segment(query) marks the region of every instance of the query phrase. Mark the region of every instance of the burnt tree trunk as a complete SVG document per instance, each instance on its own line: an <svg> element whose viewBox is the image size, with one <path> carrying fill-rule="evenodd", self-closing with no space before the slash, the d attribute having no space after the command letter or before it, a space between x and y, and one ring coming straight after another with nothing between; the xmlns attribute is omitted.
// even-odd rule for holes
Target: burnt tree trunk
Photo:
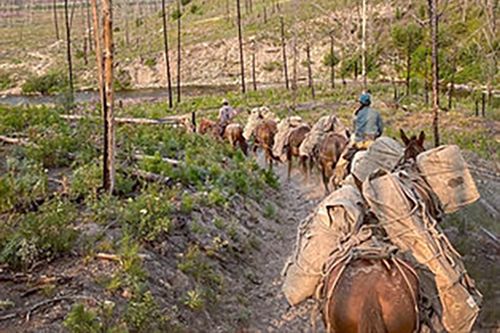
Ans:
<svg viewBox="0 0 500 333"><path fill-rule="evenodd" d="M452 102L454 91L454 82L456 69L456 65L455 60L453 60L452 71L450 82L449 84L450 84L448 92L448 110L451 110L453 105L453 100Z"/></svg>
<svg viewBox="0 0 500 333"><path fill-rule="evenodd" d="M242 36L241 17L241 13L240 0L236 0L237 8L237 19L238 37L239 45L240 61L241 79L241 83L242 93L246 93L245 80L244 59L243 47Z"/></svg>
<svg viewBox="0 0 500 333"><path fill-rule="evenodd" d="M86 15L87 35L87 43L89 51L91 52L93 51L92 40L92 29L91 22L90 5L89 0L86 0L86 7L87 5Z"/></svg>
<svg viewBox="0 0 500 333"><path fill-rule="evenodd" d="M181 9L181 5L180 0L178 0L177 3L178 16L177 23L177 77L177 103L181 103L181 15L182 17Z"/></svg>
<svg viewBox="0 0 500 333"><path fill-rule="evenodd" d="M285 38L284 21L283 16L280 17L281 38L282 53L283 61L283 69L286 89L289 90L289 86L288 67L287 63L286 44Z"/></svg>
<svg viewBox="0 0 500 333"><path fill-rule="evenodd" d="M69 90L71 101L72 103L73 99L73 70L72 66L71 45L71 32L68 11L68 0L64 0L65 19L66 35L66 45L68 69Z"/></svg>
<svg viewBox="0 0 500 333"><path fill-rule="evenodd" d="M311 91L311 95L314 100L315 97L315 92L313 79L312 68L312 64L310 48L310 44L307 44L306 47L307 66L308 72L308 85Z"/></svg>
<svg viewBox="0 0 500 333"><path fill-rule="evenodd" d="M485 117L486 101L486 95L483 91L481 94L481 113L483 118Z"/></svg>
<svg viewBox="0 0 500 333"><path fill-rule="evenodd" d="M166 67L166 74L168 94L169 108L173 108L172 86L169 55L168 36L165 5L165 0L162 0L162 15L163 29L164 51Z"/></svg>
<svg viewBox="0 0 500 333"><path fill-rule="evenodd" d="M97 70L99 91L101 103L101 107L104 115L104 108L106 104L106 95L104 92L103 62L103 56L101 46L101 39L99 25L99 15L97 5L97 0L90 0L92 9L93 21L93 29L95 50Z"/></svg>
<svg viewBox="0 0 500 333"><path fill-rule="evenodd" d="M406 76L406 96L410 96L411 90L411 81L410 83L411 77L410 79L411 71L411 53L410 48L408 45L407 53L407 57Z"/></svg>
<svg viewBox="0 0 500 333"><path fill-rule="evenodd" d="M330 36L330 46L331 62L330 66L331 66L330 70L331 70L330 76L331 82L331 88L334 89L335 87L335 64L334 45L334 39L333 32Z"/></svg>
<svg viewBox="0 0 500 333"><path fill-rule="evenodd" d="M252 76L253 90L255 91L257 90L256 75L256 53L255 42L254 40L252 47Z"/></svg>
<svg viewBox="0 0 500 333"><path fill-rule="evenodd" d="M53 17L55 30L56 40L59 40L60 37L59 36L58 18L57 15L57 4L56 0L53 0L53 5L52 3L53 11Z"/></svg>
<svg viewBox="0 0 500 333"><path fill-rule="evenodd" d="M362 0L362 71L363 89L367 91L367 77L366 58L366 15L366 0Z"/></svg>
<svg viewBox="0 0 500 333"><path fill-rule="evenodd" d="M438 21L437 6L438 0L428 0L429 12L429 22L431 34L432 54L431 52L432 68L432 79L433 121L434 141L435 147L439 146L440 142L439 131L439 72L438 49Z"/></svg>
<svg viewBox="0 0 500 333"><path fill-rule="evenodd" d="M103 0L103 33L104 55L104 88L106 96L104 118L104 164L103 183L105 191L109 194L113 193L115 181L115 141L113 108L114 104L113 87L113 59L112 16L112 5L111 0Z"/></svg>

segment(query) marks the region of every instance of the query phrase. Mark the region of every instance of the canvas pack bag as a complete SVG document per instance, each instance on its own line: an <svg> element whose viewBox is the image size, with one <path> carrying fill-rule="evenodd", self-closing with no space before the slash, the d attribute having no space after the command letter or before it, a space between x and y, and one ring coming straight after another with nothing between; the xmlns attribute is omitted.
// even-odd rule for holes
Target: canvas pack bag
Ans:
<svg viewBox="0 0 500 333"><path fill-rule="evenodd" d="M315 148L321 141L325 134L329 132L334 132L345 136L346 130L345 126L342 123L335 115L330 115L321 117L313 126L310 131L306 136L299 148L299 152L300 156L311 156Z"/></svg>
<svg viewBox="0 0 500 333"><path fill-rule="evenodd" d="M377 217L392 243L432 273L439 296L439 302L434 307L441 319L442 323L448 332L469 332L478 314L481 296L474 287L472 281L468 276L459 255L433 220L427 215L428 209L413 188L401 180L402 176L398 173L386 173L375 179L368 178L363 184L363 194L372 211Z"/></svg>
<svg viewBox="0 0 500 333"><path fill-rule="evenodd" d="M395 140L388 137L380 137L373 142L366 151L358 152L354 157L351 167L351 173L362 182L372 173L379 169L388 171L392 171L400 161L404 154L404 149L402 145Z"/></svg>
<svg viewBox="0 0 500 333"><path fill-rule="evenodd" d="M352 233L363 218L362 199L360 192L353 186L345 186L335 191L322 201L314 212L302 222L298 229L296 248L286 264L283 272L284 278L282 289L289 303L295 305L314 295L317 286L321 279L323 266L331 255L348 236Z"/></svg>
<svg viewBox="0 0 500 333"><path fill-rule="evenodd" d="M243 132L243 135L246 140L250 140L257 125L263 120L272 120L279 121L279 120L274 113L270 111L268 107L262 106L264 107L259 107L252 109L249 116Z"/></svg>
<svg viewBox="0 0 500 333"><path fill-rule="evenodd" d="M441 146L422 153L417 158L417 164L420 172L432 189L440 201L441 206L445 213L453 213L462 207L478 200L480 196L467 166L461 154L459 147L455 145Z"/></svg>

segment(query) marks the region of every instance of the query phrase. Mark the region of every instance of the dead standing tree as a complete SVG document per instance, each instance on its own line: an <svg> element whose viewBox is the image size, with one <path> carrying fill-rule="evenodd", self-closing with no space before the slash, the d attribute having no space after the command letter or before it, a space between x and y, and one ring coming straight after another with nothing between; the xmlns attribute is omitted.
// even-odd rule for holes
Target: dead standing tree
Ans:
<svg viewBox="0 0 500 333"><path fill-rule="evenodd" d="M362 0L362 53L362 69L363 89L367 91L367 78L366 57L366 6L366 1L368 0Z"/></svg>
<svg viewBox="0 0 500 333"><path fill-rule="evenodd" d="M280 16L281 44L282 48L283 64L283 69L286 89L289 90L289 86L288 69L287 62L286 45L285 36L284 21L283 16Z"/></svg>
<svg viewBox="0 0 500 333"><path fill-rule="evenodd" d="M177 2L177 103L181 103L181 22L182 12L181 1L179 0Z"/></svg>
<svg viewBox="0 0 500 333"><path fill-rule="evenodd" d="M241 11L240 0L236 0L237 10L237 20L238 34L239 46L240 60L241 82L242 93L246 93L245 80L245 70L244 61L243 44L242 37L241 16Z"/></svg>
<svg viewBox="0 0 500 333"><path fill-rule="evenodd" d="M436 147L439 146L440 141L439 134L439 73L438 50L438 17L437 8L438 0L428 0L429 18L429 22L431 34L432 54L431 52L432 66L432 81L433 115L433 120L434 142Z"/></svg>
<svg viewBox="0 0 500 333"><path fill-rule="evenodd" d="M113 104L113 52L112 25L112 7L111 0L103 0L102 4L103 22L103 31L104 61L102 51L99 24L99 16L96 0L91 0L92 7L96 58L99 87L101 101L102 113L104 120L104 145L103 168L103 187L106 193L113 194L115 179L115 142Z"/></svg>
<svg viewBox="0 0 500 333"><path fill-rule="evenodd" d="M59 29L58 25L57 8L57 4L56 0L53 0L52 6L53 8L53 17L55 29L56 40L59 40Z"/></svg>
<svg viewBox="0 0 500 333"><path fill-rule="evenodd" d="M68 0L64 0L65 21L66 35L67 56L68 70L69 88L70 100L72 104L73 98L73 71L72 66L71 43L71 31L69 18L68 7Z"/></svg>
<svg viewBox="0 0 500 333"><path fill-rule="evenodd" d="M306 51L308 76L308 87L310 88L311 94L311 96L314 100L315 96L315 92L313 79L312 66L311 54L310 45L308 42L306 45Z"/></svg>
<svg viewBox="0 0 500 333"><path fill-rule="evenodd" d="M164 47L165 51L166 75L167 82L168 92L169 107L172 108L173 106L172 89L172 84L170 68L169 52L168 39L167 23L166 19L165 0L162 0L162 11L163 31Z"/></svg>

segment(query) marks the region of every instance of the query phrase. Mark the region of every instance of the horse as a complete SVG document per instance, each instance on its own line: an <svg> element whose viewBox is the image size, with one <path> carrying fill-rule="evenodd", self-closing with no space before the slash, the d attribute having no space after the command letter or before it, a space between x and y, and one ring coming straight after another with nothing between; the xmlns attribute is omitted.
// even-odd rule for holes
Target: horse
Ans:
<svg viewBox="0 0 500 333"><path fill-rule="evenodd" d="M235 123L231 123L227 125L221 138L221 131L220 126L217 122L203 118L200 122L198 129L198 133L203 134L209 134L218 139L226 139L231 145L235 150L238 146L246 156L248 149L247 143L243 135L243 127L239 124Z"/></svg>
<svg viewBox="0 0 500 333"><path fill-rule="evenodd" d="M197 130L198 133L202 135L209 134L213 135L215 137L220 137L218 129L218 125L216 121L211 120L204 118L201 120Z"/></svg>
<svg viewBox="0 0 500 333"><path fill-rule="evenodd" d="M319 144L318 153L317 157L321 172L322 178L326 193L329 193L329 188L328 184L334 173L335 168L338 161L341 155L348 143L348 139L343 135L332 132L325 135L325 136Z"/></svg>
<svg viewBox="0 0 500 333"><path fill-rule="evenodd" d="M272 170L273 160L279 161L279 158L275 157L272 150L274 143L274 137L277 132L277 125L275 121L267 119L262 119L255 128L253 133L254 137L254 143L253 152L256 154L257 148L261 148L265 152L266 160L268 164L270 170Z"/></svg>
<svg viewBox="0 0 500 333"><path fill-rule="evenodd" d="M419 288L419 280L413 268L403 260L393 257L388 259L378 258L361 257L348 262L344 262L333 267L326 277L323 292L326 297L322 310L322 318L328 333L410 333L417 332L419 328L418 306Z"/></svg>
<svg viewBox="0 0 500 333"><path fill-rule="evenodd" d="M289 134L287 146L286 144L285 149L288 162L288 171L287 176L289 181L290 180L292 164L293 157L298 157L302 166L303 174L307 177L308 172L307 169L307 156L300 156L299 148L301 144L304 140L306 136L311 130L310 125L305 124L291 130Z"/></svg>

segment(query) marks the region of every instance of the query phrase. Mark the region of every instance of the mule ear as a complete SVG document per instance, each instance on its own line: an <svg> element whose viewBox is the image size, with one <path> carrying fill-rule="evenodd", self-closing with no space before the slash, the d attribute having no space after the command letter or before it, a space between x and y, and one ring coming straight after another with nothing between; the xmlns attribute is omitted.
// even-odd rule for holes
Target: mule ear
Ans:
<svg viewBox="0 0 500 333"><path fill-rule="evenodd" d="M409 144L410 140L407 136L403 129L400 129L400 136L404 144L407 145Z"/></svg>
<svg viewBox="0 0 500 333"><path fill-rule="evenodd" d="M418 138L418 144L421 146L423 146L425 139L425 135L424 131L421 131Z"/></svg>

